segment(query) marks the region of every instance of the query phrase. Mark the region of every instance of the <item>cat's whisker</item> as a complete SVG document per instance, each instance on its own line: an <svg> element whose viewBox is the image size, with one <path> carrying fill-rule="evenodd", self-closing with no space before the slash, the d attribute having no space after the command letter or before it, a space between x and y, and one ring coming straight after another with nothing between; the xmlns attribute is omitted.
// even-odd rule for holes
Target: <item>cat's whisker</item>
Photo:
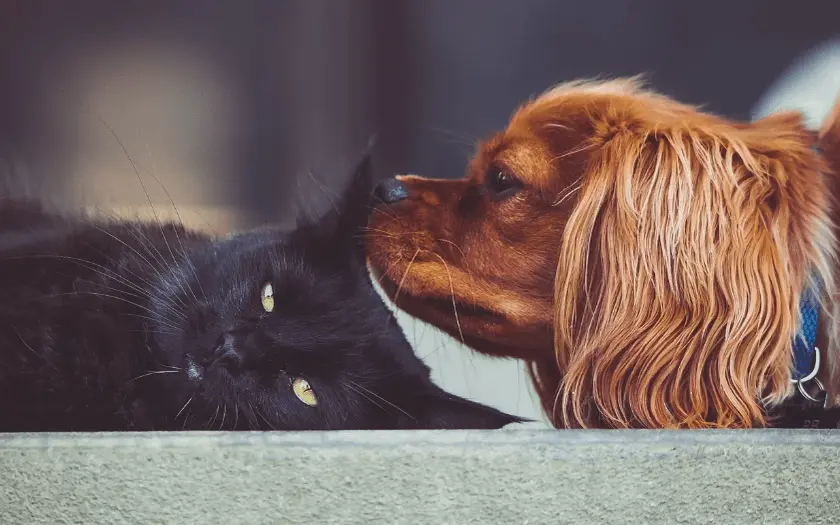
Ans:
<svg viewBox="0 0 840 525"><path fill-rule="evenodd" d="M175 278L176 283L186 295L186 291L173 268L169 265L164 256L138 226L126 224L127 233L135 239L139 245L156 264L151 264L147 259L143 259L155 272L162 281L164 278L162 272L171 275ZM170 296L183 307L187 309L187 304L176 295ZM101 212L112 216L115 220L119 221L119 219L101 209L96 208ZM157 288L147 280L143 279L150 287ZM182 280L184 277L180 271Z"/></svg>
<svg viewBox="0 0 840 525"><path fill-rule="evenodd" d="M256 419L255 411L253 406L249 404L248 407L250 411L249 413L243 409L250 430L254 430L257 425L255 421Z"/></svg>
<svg viewBox="0 0 840 525"><path fill-rule="evenodd" d="M25 259L37 259L42 258L51 259L51 258L73 262L87 269L98 273L104 277L116 280L125 285L146 295L151 298L147 291L132 283L121 276L112 270L95 262L75 257L52 254L43 254L39 255L30 255L4 258L2 261ZM126 268L129 273L135 274ZM151 285L148 281L144 281L148 284Z"/></svg>
<svg viewBox="0 0 840 525"><path fill-rule="evenodd" d="M124 286L131 291L102 283L98 283L87 279L77 279L78 281L90 283L96 287L121 293L142 299L150 299L151 295L144 290L140 289L139 293L132 287L128 286L121 281L108 276L94 269L91 270L98 273L107 279L114 279L115 284Z"/></svg>
<svg viewBox="0 0 840 525"><path fill-rule="evenodd" d="M183 328L179 324L178 320L185 322L187 321L186 315L183 312L176 310L172 307L166 304L159 305L166 310L159 312L154 312L148 308L143 309L158 316L156 317L148 317L137 315L134 316L147 319L171 329L177 332L182 332ZM125 313L123 315L131 316L134 314ZM175 315L174 319L170 316Z"/></svg>
<svg viewBox="0 0 840 525"><path fill-rule="evenodd" d="M108 268L95 262L84 259L74 257L50 254L45 254L43 255L36 255L24 256L21 258L52 258L66 260L73 262L83 267L99 274L106 278L111 278L126 283L130 284L130 282L124 280L119 274ZM16 258L10 258L5 260L18 259ZM143 288L136 287L140 290Z"/></svg>
<svg viewBox="0 0 840 525"><path fill-rule="evenodd" d="M221 409L220 404L217 403L217 408L215 412L209 425L207 425L208 430L212 429L214 423L215 423L220 407Z"/></svg>
<svg viewBox="0 0 840 525"><path fill-rule="evenodd" d="M17 336L27 349L33 353L33 354L42 359L43 359L43 356L42 356L35 351L30 344L26 342L19 332L17 328L15 326L11 326L13 330Z"/></svg>
<svg viewBox="0 0 840 525"><path fill-rule="evenodd" d="M135 292L115 287L110 285L76 277L75 280L81 283L88 283L99 289L124 294L128 296L137 298L142 300L151 298L149 294L145 292L142 295ZM71 278L74 276L66 276ZM117 282L117 284L123 284L118 282ZM66 274L60 273L62 275Z"/></svg>
<svg viewBox="0 0 840 525"><path fill-rule="evenodd" d="M368 401L375 406L387 413L389 411L377 402L377 401L358 389L354 387L346 382L342 382L346 387L352 391L358 394L363 398Z"/></svg>
<svg viewBox="0 0 840 525"><path fill-rule="evenodd" d="M223 413L221 422L219 426L219 430L221 430L223 429L226 417L226 411L227 405L226 402L223 408Z"/></svg>
<svg viewBox="0 0 840 525"><path fill-rule="evenodd" d="M155 312L146 307L141 307L145 310L158 315L158 317L145 318L161 324L176 331L181 331L176 320L168 316L171 314L185 323L188 319L183 312L175 309L166 303L159 305L165 309L163 312ZM122 291L111 288L110 289L118 292ZM129 313L125 313L123 315L132 315ZM146 297L151 300L151 295ZM90 293L88 292L77 292L80 293ZM105 287L106 291L110 287Z"/></svg>
<svg viewBox="0 0 840 525"><path fill-rule="evenodd" d="M182 430L186 430L186 427L190 417L192 409L191 405L189 409L190 410L188 410L183 422L182 426Z"/></svg>
<svg viewBox="0 0 840 525"><path fill-rule="evenodd" d="M106 230L98 226L94 225L93 227L99 231L110 237L123 245L132 251L146 263L157 274L160 279L165 279L159 268L144 256L135 248ZM149 256L152 256L151 252Z"/></svg>
<svg viewBox="0 0 840 525"><path fill-rule="evenodd" d="M239 414L238 403L234 403L235 413L235 420L233 428L235 431L238 427L238 420Z"/></svg>
<svg viewBox="0 0 840 525"><path fill-rule="evenodd" d="M276 431L278 429L273 425L272 425L265 415L262 414L259 410L255 409L255 414L261 417L271 429Z"/></svg>
<svg viewBox="0 0 840 525"><path fill-rule="evenodd" d="M179 335L178 333L174 332L167 331L151 330L127 330L127 332L132 333L150 333L164 335L170 335L174 336Z"/></svg>
<svg viewBox="0 0 840 525"><path fill-rule="evenodd" d="M306 173L309 178L317 185L319 190L324 194L327 195L331 207L337 211L338 211L335 202L336 199L340 200L340 196L338 195L332 190L324 183L315 176L311 171L307 171Z"/></svg>
<svg viewBox="0 0 840 525"><path fill-rule="evenodd" d="M155 173L155 162L148 144L144 141L149 156L152 162L154 171L147 171L162 189L169 200L175 212L177 219L183 229L184 225L180 212L175 204L174 200L168 190ZM186 250L176 228L173 230L181 249L181 254L185 259L189 266L204 298L205 302L209 302L195 268L195 267ZM186 285L191 288L188 280Z"/></svg>
<svg viewBox="0 0 840 525"><path fill-rule="evenodd" d="M164 260L165 264L164 256L155 247L151 240L142 231L139 226L127 224L128 232L138 243L151 258L156 261ZM181 307L188 308L187 303L177 295L172 295L172 299L180 304ZM158 288L147 281L145 282L151 287ZM151 251L151 248L155 249L157 256ZM162 279L160 272L157 272L160 279ZM159 270L163 270L162 266L159 266ZM178 283L182 290L184 291L183 287ZM171 268L169 274L173 274Z"/></svg>
<svg viewBox="0 0 840 525"><path fill-rule="evenodd" d="M379 408L386 413L390 413L388 409L367 393L356 388L348 386L355 392L375 406ZM413 419L414 418L398 407L395 407L402 412L406 414ZM388 405L392 405L391 403L387 403Z"/></svg>
<svg viewBox="0 0 840 525"><path fill-rule="evenodd" d="M162 271L165 271L166 261L160 251L156 248L154 244L145 234L138 225L128 224L123 224L127 230L128 233L136 240L138 244L152 259L156 264L155 268ZM103 210L97 207L97 210L108 215L113 218L116 222L121 223L120 219L114 215Z"/></svg>
<svg viewBox="0 0 840 525"><path fill-rule="evenodd" d="M158 292L158 297L173 309L187 308L187 304L176 295L167 296L160 291L160 287L151 282L147 279L137 274L128 267L122 269L127 272L139 280L147 285L149 289ZM150 292L132 283L112 270L107 269L115 274L117 279L137 290L148 295L151 300L152 297ZM96 250L94 247L88 245L90 248L94 249L109 261L116 265L116 261L100 250ZM135 238L142 247L144 244L132 231L132 225L127 225L129 234ZM148 239L144 236L148 242L151 243ZM118 220L115 216L115 220Z"/></svg>
<svg viewBox="0 0 840 525"><path fill-rule="evenodd" d="M155 248L159 257L155 257L154 253L152 253L149 247L154 248L153 244L138 226L128 225L129 233L134 237L149 256L156 260L159 258L163 260L163 255ZM172 301L177 302L181 308L188 308L188 306L184 299L175 294L171 294ZM135 230L145 241L145 242L134 234ZM187 296L182 285L178 282L179 287ZM157 289L159 288L146 281L149 286ZM169 274L175 276L177 281L177 276L170 270ZM163 276L158 278L162 280Z"/></svg>
<svg viewBox="0 0 840 525"><path fill-rule="evenodd" d="M145 168L142 164L136 163L140 171L142 171L152 177L166 194L175 211L181 226L184 227L179 211L175 205L174 201L166 188L159 179L156 174L157 170L156 162L147 141L144 138L144 143L147 153L152 164L151 169ZM214 236L218 236L218 231L203 217L197 211L193 211L194 214L200 218L209 229L213 232Z"/></svg>
<svg viewBox="0 0 840 525"><path fill-rule="evenodd" d="M136 377L128 381L128 383L130 383L142 378L153 375L162 374L174 373L178 373L180 371L176 370L160 370L158 371L151 371Z"/></svg>
<svg viewBox="0 0 840 525"><path fill-rule="evenodd" d="M186 275L182 265L177 262L171 248L168 248L170 252L175 268L166 264L169 268L169 273L174 279L185 295L190 295L196 303L199 301L191 286L187 275ZM164 235L164 239L168 247L169 244ZM173 229L177 237L177 229Z"/></svg>
<svg viewBox="0 0 840 525"><path fill-rule="evenodd" d="M398 410L410 418L416 421L416 418L400 407L377 394L358 383L348 380L349 383L375 397L385 403Z"/></svg>
<svg viewBox="0 0 840 525"><path fill-rule="evenodd" d="M125 145L110 125L98 115L95 115L108 130L117 142L131 165L134 172L148 201L156 223L157 224L164 242L174 261L174 255L163 230L163 227L148 191L134 161L128 151ZM167 263L167 267L169 267L172 275L176 275L175 273ZM197 302L199 301L193 292L193 299ZM164 257L164 264L166 262ZM192 293L191 287L190 292Z"/></svg>
<svg viewBox="0 0 840 525"><path fill-rule="evenodd" d="M144 243L135 236L135 237L152 259L158 261L161 266L160 270L166 270L167 275L172 276L184 295L188 295L187 288L192 296L197 302L197 298L190 287L188 280L184 273L182 268L177 262L160 224L158 224L162 236L172 259L172 265L170 265L165 256L148 238L137 226L132 227L148 242ZM150 248L154 250L155 254L151 252ZM177 229L174 230L177 237ZM156 221L157 223L157 216L155 216Z"/></svg>
<svg viewBox="0 0 840 525"><path fill-rule="evenodd" d="M121 314L125 316L135 317L148 320L153 322L164 326L173 330L172 332L166 332L164 331L147 329L143 330L136 330L139 331L146 331L150 333L166 333L175 335L182 332L182 330L176 326L174 322L166 318L162 319L158 319L151 317L138 314L128 313Z"/></svg>
<svg viewBox="0 0 840 525"><path fill-rule="evenodd" d="M433 350L422 356L421 355L421 359L425 360L433 354L445 347L445 342L443 342L439 345Z"/></svg>
<svg viewBox="0 0 840 525"><path fill-rule="evenodd" d="M69 292L67 293L63 293L53 294L45 296L41 296L41 298L51 298L63 296L85 295L89 295L98 296L109 298L122 301L142 309L154 315L158 314L158 313L146 307L128 300L114 295L91 292Z"/></svg>
<svg viewBox="0 0 840 525"><path fill-rule="evenodd" d="M131 292L101 283L97 283L89 280L84 280L102 289L124 294L142 300L154 300L155 298L148 291L140 289L140 293ZM172 314L184 320L186 320L184 313L180 310L176 309L172 304L164 300L160 306ZM170 328L178 329L175 322L174 322L166 316L161 316L171 324ZM126 286L125 284L118 280L115 284L121 284L133 290L134 288Z"/></svg>
<svg viewBox="0 0 840 525"><path fill-rule="evenodd" d="M181 414L191 402L194 398L194 394L193 396L188 399L188 400L175 416L174 420L177 420L178 418Z"/></svg>

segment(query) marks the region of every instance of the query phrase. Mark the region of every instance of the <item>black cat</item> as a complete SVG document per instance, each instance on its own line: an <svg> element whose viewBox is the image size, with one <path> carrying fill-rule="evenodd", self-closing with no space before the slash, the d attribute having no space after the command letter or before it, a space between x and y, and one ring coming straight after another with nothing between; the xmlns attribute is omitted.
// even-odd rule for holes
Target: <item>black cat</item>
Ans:
<svg viewBox="0 0 840 525"><path fill-rule="evenodd" d="M292 233L268 227L218 240L169 224L71 219L45 212L38 204L0 199L0 431L91 431L213 429L299 429L498 428L520 419L442 391L430 381L428 368L416 357L391 313L371 285L358 232L367 220L371 184L368 158L358 166L352 183L334 209L319 220L304 222Z"/></svg>

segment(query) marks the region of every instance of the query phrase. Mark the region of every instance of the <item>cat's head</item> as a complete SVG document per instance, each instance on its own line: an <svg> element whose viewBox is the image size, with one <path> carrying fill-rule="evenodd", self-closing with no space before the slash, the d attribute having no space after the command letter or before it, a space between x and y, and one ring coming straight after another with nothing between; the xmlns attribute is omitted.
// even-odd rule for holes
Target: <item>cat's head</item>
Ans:
<svg viewBox="0 0 840 525"><path fill-rule="evenodd" d="M194 252L161 289L177 290L176 297L158 297L161 324L154 336L164 364L183 369L182 373L160 375L161 395L171 407L171 427L221 429L498 428L521 419L445 392L431 382L427 366L415 355L392 314L370 283L359 229L366 225L372 186L369 157L364 158L343 196L318 220L301 220L293 232L266 227L217 241L210 250ZM185 322L165 314L172 303L187 305ZM156 426L170 427L168 422Z"/></svg>

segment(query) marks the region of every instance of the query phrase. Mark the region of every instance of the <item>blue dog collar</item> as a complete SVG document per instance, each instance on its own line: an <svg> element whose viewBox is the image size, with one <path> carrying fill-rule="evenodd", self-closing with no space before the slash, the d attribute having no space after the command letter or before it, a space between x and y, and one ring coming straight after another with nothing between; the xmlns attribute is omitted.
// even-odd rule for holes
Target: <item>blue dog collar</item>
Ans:
<svg viewBox="0 0 840 525"><path fill-rule="evenodd" d="M819 287L813 286L806 289L800 301L800 329L793 341L793 360L792 383L804 383L814 378L818 372L820 356L816 346L820 306L818 297Z"/></svg>

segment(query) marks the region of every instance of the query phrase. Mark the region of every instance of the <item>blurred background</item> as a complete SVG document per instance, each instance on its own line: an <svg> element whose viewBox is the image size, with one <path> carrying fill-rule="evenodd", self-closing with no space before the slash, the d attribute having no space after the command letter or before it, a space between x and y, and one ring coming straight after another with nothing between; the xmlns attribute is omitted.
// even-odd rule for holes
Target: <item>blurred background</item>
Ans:
<svg viewBox="0 0 840 525"><path fill-rule="evenodd" d="M145 216L152 212L134 169L143 177L159 216L172 214L171 198L188 224L218 232L293 218L296 181L312 175L337 192L373 133L379 137L375 163L380 176L408 172L439 177L461 177L476 140L503 126L517 104L556 83L582 77L647 74L651 85L666 94L730 117L750 120L780 108L801 108L816 127L840 88L840 2L833 0L707 0L699 3L664 0L250 0L73 0L4 0L0 5L0 176L54 201L100 207L123 214ZM519 363L480 357L430 327L400 315L408 337L444 388L528 417L541 418L527 379Z"/></svg>

